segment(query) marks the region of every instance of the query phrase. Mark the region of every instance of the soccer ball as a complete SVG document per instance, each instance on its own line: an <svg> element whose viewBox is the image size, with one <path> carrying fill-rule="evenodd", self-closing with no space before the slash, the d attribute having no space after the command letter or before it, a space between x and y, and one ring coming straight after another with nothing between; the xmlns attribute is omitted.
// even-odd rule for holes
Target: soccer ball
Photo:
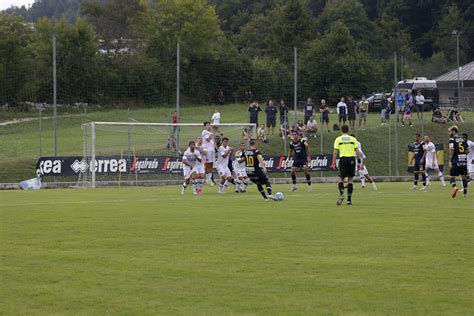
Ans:
<svg viewBox="0 0 474 316"><path fill-rule="evenodd" d="M275 200L278 201L283 201L284 199L284 194L281 192L277 192L275 195Z"/></svg>

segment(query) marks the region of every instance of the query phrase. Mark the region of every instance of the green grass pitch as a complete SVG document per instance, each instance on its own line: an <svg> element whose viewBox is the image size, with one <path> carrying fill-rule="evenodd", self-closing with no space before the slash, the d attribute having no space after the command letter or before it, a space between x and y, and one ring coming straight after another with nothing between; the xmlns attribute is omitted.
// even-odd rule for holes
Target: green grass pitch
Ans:
<svg viewBox="0 0 474 316"><path fill-rule="evenodd" d="M337 189L335 184L314 184L314 191L307 194L305 184L295 193L288 192L289 186L278 185L273 188L286 194L283 202L264 202L253 185L246 194L217 194L215 188L206 187L204 196L181 195L178 186L150 188L118 188L87 190L0 191L0 263L1 283L0 315L40 315L81 314L85 315L122 314L132 315L147 314L270 314L455 314L466 315L474 313L474 220L473 197L450 199L450 189L434 182L429 192L410 191L411 183L381 184L378 191L355 189L353 206L336 207Z"/></svg>

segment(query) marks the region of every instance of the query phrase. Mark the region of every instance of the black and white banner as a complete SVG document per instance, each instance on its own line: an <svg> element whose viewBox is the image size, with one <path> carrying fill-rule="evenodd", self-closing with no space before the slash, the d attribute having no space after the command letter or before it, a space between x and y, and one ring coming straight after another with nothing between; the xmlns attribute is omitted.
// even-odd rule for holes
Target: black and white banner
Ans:
<svg viewBox="0 0 474 316"><path fill-rule="evenodd" d="M181 158L166 156L145 156L123 157L96 157L96 163L92 164L88 161L79 156L66 156L64 157L43 157L39 158L36 168L37 174L42 177L49 176L74 176L82 173L95 171L97 175L108 174L122 174L126 173L135 174L177 174L182 173L182 165ZM264 159L268 172L281 172L290 171L293 164L293 158L288 159L284 156L275 156L265 155ZM311 171L329 171L332 157L331 155L313 155L307 165Z"/></svg>

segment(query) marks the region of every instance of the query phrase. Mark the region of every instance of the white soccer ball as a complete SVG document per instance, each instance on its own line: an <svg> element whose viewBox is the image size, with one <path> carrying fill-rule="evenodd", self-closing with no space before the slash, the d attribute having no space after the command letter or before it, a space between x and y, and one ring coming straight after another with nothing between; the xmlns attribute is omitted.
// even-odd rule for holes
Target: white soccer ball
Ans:
<svg viewBox="0 0 474 316"><path fill-rule="evenodd" d="M284 194L281 192L277 192L275 195L275 200L278 201L283 201L284 199Z"/></svg>

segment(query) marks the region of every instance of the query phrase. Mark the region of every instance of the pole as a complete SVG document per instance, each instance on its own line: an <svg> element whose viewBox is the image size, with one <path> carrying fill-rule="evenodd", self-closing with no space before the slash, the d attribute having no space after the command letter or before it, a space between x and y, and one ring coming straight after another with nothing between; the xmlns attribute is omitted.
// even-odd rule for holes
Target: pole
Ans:
<svg viewBox="0 0 474 316"><path fill-rule="evenodd" d="M294 123L298 122L297 121L297 80L297 49L298 48L294 47Z"/></svg>
<svg viewBox="0 0 474 316"><path fill-rule="evenodd" d="M399 177L398 157L398 128L399 112L397 107L396 111L395 132L395 175ZM394 98L398 97L397 96L397 54L395 51L394 56Z"/></svg>
<svg viewBox="0 0 474 316"><path fill-rule="evenodd" d="M460 64L459 45L459 38L461 34L460 30L457 34L457 39L456 43L457 49L457 94L458 96L457 101L457 105L459 108L461 96L460 91Z"/></svg>
<svg viewBox="0 0 474 316"><path fill-rule="evenodd" d="M43 148L42 139L42 104L39 108L39 157L42 157L42 146Z"/></svg>
<svg viewBox="0 0 474 316"><path fill-rule="evenodd" d="M131 125L132 124L128 124L128 153L129 159L131 156L131 141L132 143L131 136ZM131 121L131 111L129 107L127 112L128 116L128 122L130 123Z"/></svg>
<svg viewBox="0 0 474 316"><path fill-rule="evenodd" d="M388 127L389 139L388 149L389 153L389 160L388 164L389 174L390 178L392 175L392 143L391 130L391 126L389 123ZM396 121L395 124L397 123Z"/></svg>
<svg viewBox="0 0 474 316"><path fill-rule="evenodd" d="M57 82L56 61L56 37L54 34L52 38L53 58L53 107L54 111L53 115L54 127L54 155L56 158L58 154L57 137Z"/></svg>
<svg viewBox="0 0 474 316"><path fill-rule="evenodd" d="M405 56L401 55L401 80L405 79L404 78L404 57Z"/></svg>
<svg viewBox="0 0 474 316"><path fill-rule="evenodd" d="M177 44L177 48L176 69L176 105L177 123L181 122L180 121L180 45L178 41ZM176 136L175 134L177 152L179 155L179 127L173 127L174 132L175 130Z"/></svg>

